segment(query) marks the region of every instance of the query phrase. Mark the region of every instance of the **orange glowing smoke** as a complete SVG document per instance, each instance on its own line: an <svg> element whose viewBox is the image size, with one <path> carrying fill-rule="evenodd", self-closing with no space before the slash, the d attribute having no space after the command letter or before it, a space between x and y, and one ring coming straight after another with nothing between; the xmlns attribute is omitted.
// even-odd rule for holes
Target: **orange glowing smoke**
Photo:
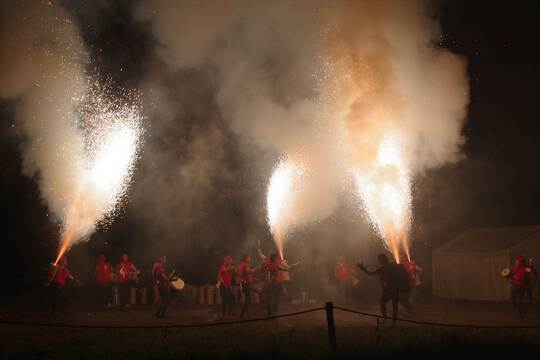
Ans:
<svg viewBox="0 0 540 360"><path fill-rule="evenodd" d="M324 70L325 78L322 88L322 95L331 113L341 120L343 125L344 143L348 151L351 170L354 178L356 191L363 209L377 233L382 239L386 248L390 251L398 262L401 247L408 254L408 236L411 220L411 177L408 160L404 155L402 136L404 136L402 114L403 99L393 85L393 72L392 55L395 50L381 38L377 42L372 41L380 36L378 28L364 25L374 23L362 18L362 11L352 14L342 14L346 16L360 17L359 21L352 21L351 26L329 28L325 35L325 55L327 59Z"/></svg>
<svg viewBox="0 0 540 360"><path fill-rule="evenodd" d="M383 239L387 248L391 251L398 263L400 247L404 249L409 258L408 243L408 236L411 219L411 188L409 170L401 156L397 142L394 137L388 136L381 141L377 154L369 166L361 170L355 169L355 177L357 189L365 208L366 213L379 234Z"/></svg>

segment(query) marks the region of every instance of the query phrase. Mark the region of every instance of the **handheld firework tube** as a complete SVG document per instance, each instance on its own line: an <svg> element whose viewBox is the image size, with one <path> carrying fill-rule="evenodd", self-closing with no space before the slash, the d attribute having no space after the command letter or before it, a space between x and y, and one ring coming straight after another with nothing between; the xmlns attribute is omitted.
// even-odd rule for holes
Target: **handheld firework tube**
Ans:
<svg viewBox="0 0 540 360"><path fill-rule="evenodd" d="M55 263L50 263L45 270L46 271L46 275L44 279L43 280L42 285L45 287L49 287L52 283L57 273L58 267Z"/></svg>

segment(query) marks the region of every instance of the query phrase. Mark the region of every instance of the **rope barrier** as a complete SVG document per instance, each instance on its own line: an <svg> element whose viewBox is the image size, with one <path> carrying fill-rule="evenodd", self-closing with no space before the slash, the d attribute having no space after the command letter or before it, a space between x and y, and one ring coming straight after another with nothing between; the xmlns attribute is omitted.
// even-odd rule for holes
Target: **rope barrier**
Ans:
<svg viewBox="0 0 540 360"><path fill-rule="evenodd" d="M40 323L20 321L12 320L0 319L0 324L46 327L65 328L97 329L160 329L183 328L193 328L215 326L221 326L239 324L284 318L301 315L317 311L325 310L324 306L307 310L274 316L233 321L225 321L210 323L186 324L173 324L151 325L108 325L78 324L45 323Z"/></svg>
<svg viewBox="0 0 540 360"><path fill-rule="evenodd" d="M74 324L48 323L30 322L4 319L0 319L0 324L60 328L102 329L161 329L184 328L193 328L241 324L297 316L309 313L323 310L327 310L324 306L312 309L274 316L234 321L226 321L190 324L170 324L148 325L114 325ZM540 325L514 326L480 325L468 324L459 324L445 323L417 320L410 319L396 318L396 321L429 326L461 328L494 329L540 329ZM356 314L377 319L377 326L379 326L379 319L385 319L393 320L393 318L371 313L354 310L333 305L333 309Z"/></svg>
<svg viewBox="0 0 540 360"><path fill-rule="evenodd" d="M518 326L506 326L484 325L462 324L441 323L435 322L416 320L411 319L395 318L396 321L412 323L421 325L434 326L444 327L465 328L471 328L494 329L540 329L540 325ZM387 317L380 315L349 309L337 306L334 306L334 309L357 314L362 315L368 317L377 318L377 326L379 323L379 319L388 319L392 320L392 317Z"/></svg>

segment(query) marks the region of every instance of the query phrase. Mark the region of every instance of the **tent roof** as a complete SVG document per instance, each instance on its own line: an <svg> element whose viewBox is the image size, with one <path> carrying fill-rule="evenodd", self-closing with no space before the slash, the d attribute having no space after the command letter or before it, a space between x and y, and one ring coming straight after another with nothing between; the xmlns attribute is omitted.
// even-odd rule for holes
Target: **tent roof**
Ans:
<svg viewBox="0 0 540 360"><path fill-rule="evenodd" d="M524 250L531 247L540 248L540 226L524 226L520 227L503 227L477 228L466 230L454 239L435 250L436 253L486 253L503 251L515 249Z"/></svg>

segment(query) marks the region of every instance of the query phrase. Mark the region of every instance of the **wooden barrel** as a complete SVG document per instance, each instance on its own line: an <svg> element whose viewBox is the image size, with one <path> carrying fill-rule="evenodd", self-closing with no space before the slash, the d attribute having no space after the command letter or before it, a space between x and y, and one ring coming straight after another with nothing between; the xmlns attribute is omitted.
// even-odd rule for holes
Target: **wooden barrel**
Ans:
<svg viewBox="0 0 540 360"><path fill-rule="evenodd" d="M206 285L206 293L207 299L206 303L210 305L212 305L214 304L214 300L216 287L215 285Z"/></svg>
<svg viewBox="0 0 540 360"><path fill-rule="evenodd" d="M191 304L197 304L198 300L198 287L194 286L192 286L191 289L191 294L190 292L191 298Z"/></svg>
<svg viewBox="0 0 540 360"><path fill-rule="evenodd" d="M202 305L205 304L206 304L206 286L202 285L198 287L198 295L199 293L198 299L198 303Z"/></svg>
<svg viewBox="0 0 540 360"><path fill-rule="evenodd" d="M194 304L196 297L196 290L194 286L190 285L186 285L184 289L184 290L186 293L186 303L189 305Z"/></svg>
<svg viewBox="0 0 540 360"><path fill-rule="evenodd" d="M192 285L186 284L183 291L184 291L185 297L185 303L189 305L190 303L191 305L191 286Z"/></svg>
<svg viewBox="0 0 540 360"><path fill-rule="evenodd" d="M158 304L160 300L159 291L158 287L156 286L154 286L153 289L153 304Z"/></svg>
<svg viewBox="0 0 540 360"><path fill-rule="evenodd" d="M113 305L115 306L119 306L120 304L120 297L119 290L118 286L113 286L112 289L112 293Z"/></svg>
<svg viewBox="0 0 540 360"><path fill-rule="evenodd" d="M131 305L135 305L137 302L137 288L130 288L130 303Z"/></svg>
<svg viewBox="0 0 540 360"><path fill-rule="evenodd" d="M219 288L216 287L216 293L215 300L215 304L217 304L221 305L222 303L221 293Z"/></svg>
<svg viewBox="0 0 540 360"><path fill-rule="evenodd" d="M146 305L147 301L147 289L144 287L140 289L140 293L141 293L140 297L140 301L141 305Z"/></svg>

